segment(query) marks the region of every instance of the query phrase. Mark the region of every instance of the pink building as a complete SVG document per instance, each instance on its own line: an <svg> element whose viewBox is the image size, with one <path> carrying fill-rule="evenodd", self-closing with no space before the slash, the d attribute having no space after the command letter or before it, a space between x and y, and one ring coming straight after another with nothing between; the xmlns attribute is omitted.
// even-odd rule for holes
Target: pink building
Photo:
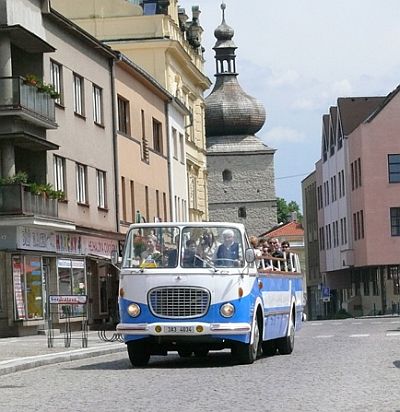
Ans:
<svg viewBox="0 0 400 412"><path fill-rule="evenodd" d="M398 88L386 97L338 98L336 107L331 107L328 114L323 116L322 149L321 159L316 163L316 189L320 263L322 282L319 288L330 287L330 293L325 314L330 316L342 308L354 315L365 315L377 313L391 313L400 309L400 288L399 283L400 262L396 251L400 245L400 149L398 137L400 130L400 97Z"/></svg>

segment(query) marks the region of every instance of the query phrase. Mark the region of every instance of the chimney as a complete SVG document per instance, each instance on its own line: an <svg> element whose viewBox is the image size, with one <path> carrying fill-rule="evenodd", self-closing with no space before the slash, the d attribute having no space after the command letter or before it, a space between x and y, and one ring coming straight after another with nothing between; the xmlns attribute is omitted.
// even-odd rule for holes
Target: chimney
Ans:
<svg viewBox="0 0 400 412"><path fill-rule="evenodd" d="M291 214L291 222L297 222L297 213L296 211L292 211Z"/></svg>

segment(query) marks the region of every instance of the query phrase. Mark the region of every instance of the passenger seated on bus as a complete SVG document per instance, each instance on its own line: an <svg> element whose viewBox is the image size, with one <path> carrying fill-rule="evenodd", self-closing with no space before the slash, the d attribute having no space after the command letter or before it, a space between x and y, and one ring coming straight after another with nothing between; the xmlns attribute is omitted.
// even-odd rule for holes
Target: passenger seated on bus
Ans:
<svg viewBox="0 0 400 412"><path fill-rule="evenodd" d="M223 239L223 244L219 245L215 255L214 259L216 266L226 266L230 267L237 266L239 262L239 244L234 239L234 234L233 230L229 229L225 229L222 233Z"/></svg>
<svg viewBox="0 0 400 412"><path fill-rule="evenodd" d="M287 270L290 271L296 271L296 267L294 265L295 263L293 257L293 253L290 252L290 245L288 241L283 241L281 244L282 251L286 258L287 266Z"/></svg>
<svg viewBox="0 0 400 412"><path fill-rule="evenodd" d="M196 242L192 239L190 239L186 241L184 253L182 261L182 266L185 267L203 267L203 261L198 257L197 252L197 247Z"/></svg>
<svg viewBox="0 0 400 412"><path fill-rule="evenodd" d="M262 252L259 247L260 242L257 236L250 236L249 239L250 244L253 249L257 260L262 257Z"/></svg>
<svg viewBox="0 0 400 412"><path fill-rule="evenodd" d="M269 241L270 248L272 252L271 251L271 256L274 258L282 259L285 257L284 256L282 252L280 243L278 239L276 238L270 238ZM273 260L272 262L275 270L284 270L284 263L283 261Z"/></svg>
<svg viewBox="0 0 400 412"><path fill-rule="evenodd" d="M162 262L162 256L161 252L157 248L157 239L154 235L150 235L146 237L146 248L141 254L142 263L139 265L142 267L155 267L159 266Z"/></svg>
<svg viewBox="0 0 400 412"><path fill-rule="evenodd" d="M199 255L202 259L207 260L211 259L214 255L216 251L217 247L214 237L213 233L210 231L204 231L200 239L198 249Z"/></svg>
<svg viewBox="0 0 400 412"><path fill-rule="evenodd" d="M263 259L260 263L260 268L269 270L273 270L274 268L272 262L271 250L270 245L268 239L264 238L260 238L261 250Z"/></svg>

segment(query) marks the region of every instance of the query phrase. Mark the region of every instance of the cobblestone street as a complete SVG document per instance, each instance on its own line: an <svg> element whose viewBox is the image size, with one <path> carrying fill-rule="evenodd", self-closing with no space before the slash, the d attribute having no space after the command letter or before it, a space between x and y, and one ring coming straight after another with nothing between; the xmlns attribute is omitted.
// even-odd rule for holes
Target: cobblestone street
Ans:
<svg viewBox="0 0 400 412"><path fill-rule="evenodd" d="M181 359L173 353L167 357L152 357L148 368L132 369L126 352L48 366L4 376L1 381L2 398L8 400L0 406L0 411L43 411L52 410L75 411L107 411L117 409L121 411L279 411L400 411L400 318L373 318L330 321L306 322L296 338L296 348L291 356L263 357L252 365L242 366L233 363L229 352L213 352L204 361L195 358Z"/></svg>

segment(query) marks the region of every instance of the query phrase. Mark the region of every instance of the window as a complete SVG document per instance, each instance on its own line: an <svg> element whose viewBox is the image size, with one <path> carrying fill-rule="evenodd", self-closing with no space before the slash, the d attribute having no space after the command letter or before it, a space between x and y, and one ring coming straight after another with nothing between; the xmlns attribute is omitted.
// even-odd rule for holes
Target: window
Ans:
<svg viewBox="0 0 400 412"><path fill-rule="evenodd" d="M322 228L319 228L319 242L320 250L325 250L325 231L324 227L320 227Z"/></svg>
<svg viewBox="0 0 400 412"><path fill-rule="evenodd" d="M172 128L172 132L173 148L173 155L176 160L180 160L178 158L178 153L179 149L178 144L178 139L177 130L174 128Z"/></svg>
<svg viewBox="0 0 400 412"><path fill-rule="evenodd" d="M15 319L39 319L43 318L43 273L41 260L41 256L35 256L28 255L24 256L13 256L12 260L13 280L15 307Z"/></svg>
<svg viewBox="0 0 400 412"><path fill-rule="evenodd" d="M84 107L84 81L82 77L74 73L73 78L73 86L74 108L74 112L79 115L82 116L86 115L85 114Z"/></svg>
<svg viewBox="0 0 400 412"><path fill-rule="evenodd" d="M125 177L121 176L121 187L122 213L122 219L123 221L127 221L126 199L126 190Z"/></svg>
<svg viewBox="0 0 400 412"><path fill-rule="evenodd" d="M57 156L54 156L54 160L53 164L54 168L54 184L55 190L64 192L65 194L65 159L61 157Z"/></svg>
<svg viewBox="0 0 400 412"><path fill-rule="evenodd" d="M358 160L356 162L357 166L358 178L358 185L361 186L362 186L362 182L361 169L361 160L359 157Z"/></svg>
<svg viewBox="0 0 400 412"><path fill-rule="evenodd" d="M355 176L354 167L354 163L351 163L351 182L352 190L356 189L355 188Z"/></svg>
<svg viewBox="0 0 400 412"><path fill-rule="evenodd" d="M97 179L97 204L99 208L105 208L107 207L106 198L106 172L99 170L96 171Z"/></svg>
<svg viewBox="0 0 400 412"><path fill-rule="evenodd" d="M391 236L400 236L400 207L395 207L397 208L390 208L391 230Z"/></svg>
<svg viewBox="0 0 400 412"><path fill-rule="evenodd" d="M131 221L135 223L136 208L135 207L135 182L131 180L130 183L130 187L131 205L131 217L132 215Z"/></svg>
<svg viewBox="0 0 400 412"><path fill-rule="evenodd" d="M102 94L102 90L99 86L93 85L93 108L94 122L97 124L102 125L103 123L103 111Z"/></svg>
<svg viewBox="0 0 400 412"><path fill-rule="evenodd" d="M396 183L400 182L400 154L390 154L389 153L388 158L389 183Z"/></svg>
<svg viewBox="0 0 400 412"><path fill-rule="evenodd" d="M145 186L145 208L146 218L146 222L149 222L150 213L149 210L149 190L148 186Z"/></svg>
<svg viewBox="0 0 400 412"><path fill-rule="evenodd" d="M246 207L240 207L238 210L238 217L241 218L246 218L247 216L247 214Z"/></svg>
<svg viewBox="0 0 400 412"><path fill-rule="evenodd" d="M162 134L161 123L154 119L153 120L153 148L157 153L162 154L163 149L162 144Z"/></svg>
<svg viewBox="0 0 400 412"><path fill-rule="evenodd" d="M85 166L81 164L77 164L76 167L76 176L77 198L77 202L83 204L87 204L87 173L86 166Z"/></svg>
<svg viewBox="0 0 400 412"><path fill-rule="evenodd" d="M63 295L84 295L86 292L85 261L80 259L79 259L73 259L61 258L57 260L58 284L59 293ZM72 305L72 316L78 316L83 314L83 305Z"/></svg>
<svg viewBox="0 0 400 412"><path fill-rule="evenodd" d="M148 142L146 136L145 119L145 115L143 110L141 110L141 116L142 136L142 143L141 147L142 155L142 160L146 162L149 162L149 157Z"/></svg>
<svg viewBox="0 0 400 412"><path fill-rule="evenodd" d="M226 169L222 173L223 182L230 182L232 179L232 173L231 171Z"/></svg>
<svg viewBox="0 0 400 412"><path fill-rule="evenodd" d="M182 133L179 133L179 137L180 153L180 159L181 163L185 164L185 152L184 141L184 137Z"/></svg>
<svg viewBox="0 0 400 412"><path fill-rule="evenodd" d="M59 64L51 60L50 65L50 79L52 86L53 84L54 89L59 95L59 97L55 99L56 103L61 105L62 104L61 97L62 99L61 93L62 95L62 66Z"/></svg>
<svg viewBox="0 0 400 412"><path fill-rule="evenodd" d="M130 110L129 105L129 101L125 99L120 96L118 96L118 131L123 133L127 135L130 135L131 131L130 130L130 115L129 117Z"/></svg>

